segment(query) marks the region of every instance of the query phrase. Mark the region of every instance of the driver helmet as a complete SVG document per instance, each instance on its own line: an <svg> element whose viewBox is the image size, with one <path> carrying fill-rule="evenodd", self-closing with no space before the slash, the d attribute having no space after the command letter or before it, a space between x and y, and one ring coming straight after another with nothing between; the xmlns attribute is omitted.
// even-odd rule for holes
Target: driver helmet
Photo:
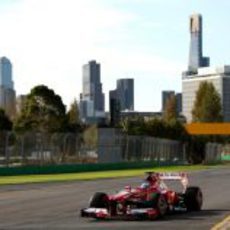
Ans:
<svg viewBox="0 0 230 230"><path fill-rule="evenodd" d="M146 182L147 180L151 185L155 185L158 181L158 179L156 175L150 175L146 178Z"/></svg>

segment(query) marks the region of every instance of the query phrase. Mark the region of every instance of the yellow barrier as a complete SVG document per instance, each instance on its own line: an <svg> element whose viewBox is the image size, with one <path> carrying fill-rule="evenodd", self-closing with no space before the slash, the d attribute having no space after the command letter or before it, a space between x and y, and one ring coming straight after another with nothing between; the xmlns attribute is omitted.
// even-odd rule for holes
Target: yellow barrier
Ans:
<svg viewBox="0 0 230 230"><path fill-rule="evenodd" d="M192 135L230 135L230 123L189 123L191 124L186 124L185 127L188 133Z"/></svg>

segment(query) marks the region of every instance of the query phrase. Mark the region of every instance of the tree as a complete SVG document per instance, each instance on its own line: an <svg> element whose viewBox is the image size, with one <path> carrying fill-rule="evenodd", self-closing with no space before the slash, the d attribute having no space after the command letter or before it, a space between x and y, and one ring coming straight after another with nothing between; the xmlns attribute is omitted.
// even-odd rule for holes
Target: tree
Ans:
<svg viewBox="0 0 230 230"><path fill-rule="evenodd" d="M176 103L176 99L175 95L171 95L166 102L165 110L163 115L164 119L166 122L170 122L177 119L177 112Z"/></svg>
<svg viewBox="0 0 230 230"><path fill-rule="evenodd" d="M167 122L161 119L156 119L156 118L145 122L145 135L161 138L184 141L188 139L188 135L185 129L185 128L181 122L177 120L172 120L169 122Z"/></svg>
<svg viewBox="0 0 230 230"><path fill-rule="evenodd" d="M166 128L166 124L162 119L154 118L152 119L151 119L145 122L145 134L149 136L157 137L161 138L165 137L166 132L167 134Z"/></svg>
<svg viewBox="0 0 230 230"><path fill-rule="evenodd" d="M53 90L48 88L49 87L42 85L34 87L31 91L27 96L25 104L20 115L16 120L15 125L15 130L20 131L27 131L32 130L30 131L51 132L55 132L64 130L66 126L66 120L65 107L60 96L56 94Z"/></svg>
<svg viewBox="0 0 230 230"><path fill-rule="evenodd" d="M87 127L84 132L83 135L83 139L85 146L87 146L89 148L95 148L97 146L98 140L98 129L97 125L92 125L88 127Z"/></svg>
<svg viewBox="0 0 230 230"><path fill-rule="evenodd" d="M144 134L145 124L143 117L137 116L135 117L122 119L120 122L120 126L123 132L129 135L142 135Z"/></svg>
<svg viewBox="0 0 230 230"><path fill-rule="evenodd" d="M193 122L218 122L222 121L223 117L222 116L222 109L220 96L213 85L214 84L205 81L200 83L198 91L197 91L195 100L192 112Z"/></svg>
<svg viewBox="0 0 230 230"><path fill-rule="evenodd" d="M80 125L79 110L78 105L76 100L76 98L70 106L70 108L67 114L68 131L75 132L79 130L81 126Z"/></svg>
<svg viewBox="0 0 230 230"><path fill-rule="evenodd" d="M12 129L12 123L8 117L5 113L5 112L1 107L0 110L0 131L7 131Z"/></svg>

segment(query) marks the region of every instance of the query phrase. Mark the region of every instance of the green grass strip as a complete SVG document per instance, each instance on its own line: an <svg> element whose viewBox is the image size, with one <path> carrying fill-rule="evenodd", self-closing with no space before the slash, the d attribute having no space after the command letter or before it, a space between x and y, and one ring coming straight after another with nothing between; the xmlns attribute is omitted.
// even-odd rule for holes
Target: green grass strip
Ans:
<svg viewBox="0 0 230 230"><path fill-rule="evenodd" d="M148 171L165 172L187 171L202 170L222 167L224 166L218 165L213 166L201 165L194 165L192 166L170 166L141 169L117 170L112 171L94 172L75 173L61 174L57 174L35 175L30 175L8 176L1 176L0 179L0 185L18 184L33 183L56 182L72 181L83 180L91 180L102 179L117 178L130 177L143 176L144 172Z"/></svg>

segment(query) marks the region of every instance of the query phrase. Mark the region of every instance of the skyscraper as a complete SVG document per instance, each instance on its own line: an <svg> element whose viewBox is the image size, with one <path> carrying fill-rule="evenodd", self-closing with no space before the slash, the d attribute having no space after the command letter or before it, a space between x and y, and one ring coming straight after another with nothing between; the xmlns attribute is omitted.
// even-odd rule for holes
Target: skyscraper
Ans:
<svg viewBox="0 0 230 230"><path fill-rule="evenodd" d="M175 91L169 90L165 91L162 91L162 112L164 113L166 110L166 108L168 100L172 98L173 97L175 97L176 103L176 110L177 116L179 116L182 110L182 94L180 93L175 93Z"/></svg>
<svg viewBox="0 0 230 230"><path fill-rule="evenodd" d="M176 93L175 98L176 96L176 107L177 113L179 116L182 111L182 93Z"/></svg>
<svg viewBox="0 0 230 230"><path fill-rule="evenodd" d="M12 72L12 65L10 61L10 60L5 57L1 57L0 60L0 86L4 86L4 87L9 89L13 89Z"/></svg>
<svg viewBox="0 0 230 230"><path fill-rule="evenodd" d="M102 85L100 77L100 64L93 60L83 66L83 80L82 93L80 97L80 109L81 119L85 121L87 124L87 120L89 118L92 120L96 120L97 117L103 117L104 115L104 95L102 91Z"/></svg>
<svg viewBox="0 0 230 230"><path fill-rule="evenodd" d="M109 92L109 103L110 119L110 124L111 126L115 126L119 123L120 119L120 100L118 98L117 94L117 90L112 90L110 91Z"/></svg>
<svg viewBox="0 0 230 230"><path fill-rule="evenodd" d="M102 84L100 78L100 64L96 63L97 62L93 60L83 66L83 86L82 99L85 100L89 100L93 101L94 105L94 110L97 111L104 111L104 95L102 92Z"/></svg>
<svg viewBox="0 0 230 230"><path fill-rule="evenodd" d="M128 110L133 111L134 109L134 79L126 78L128 79L118 79L117 82L117 96L120 102L120 109L123 110Z"/></svg>
<svg viewBox="0 0 230 230"><path fill-rule="evenodd" d="M175 91L168 90L166 91L162 91L162 112L164 112L165 111L167 102L170 98L175 96Z"/></svg>
<svg viewBox="0 0 230 230"><path fill-rule="evenodd" d="M15 109L16 111L15 104L15 94L14 87L12 79L12 65L10 61L10 60L5 57L1 57L0 60L0 107L4 109L7 115L12 118L15 114Z"/></svg>
<svg viewBox="0 0 230 230"><path fill-rule="evenodd" d="M19 95L18 97L17 95L16 102L16 114L19 115L20 115L26 104L27 95Z"/></svg>
<svg viewBox="0 0 230 230"><path fill-rule="evenodd" d="M188 72L191 73L196 73L198 68L201 67L205 67L209 66L209 63L210 61L208 57L203 57L202 50L202 25L202 16L199 14L192 14L190 18L190 33L191 37L190 46L189 59Z"/></svg>

